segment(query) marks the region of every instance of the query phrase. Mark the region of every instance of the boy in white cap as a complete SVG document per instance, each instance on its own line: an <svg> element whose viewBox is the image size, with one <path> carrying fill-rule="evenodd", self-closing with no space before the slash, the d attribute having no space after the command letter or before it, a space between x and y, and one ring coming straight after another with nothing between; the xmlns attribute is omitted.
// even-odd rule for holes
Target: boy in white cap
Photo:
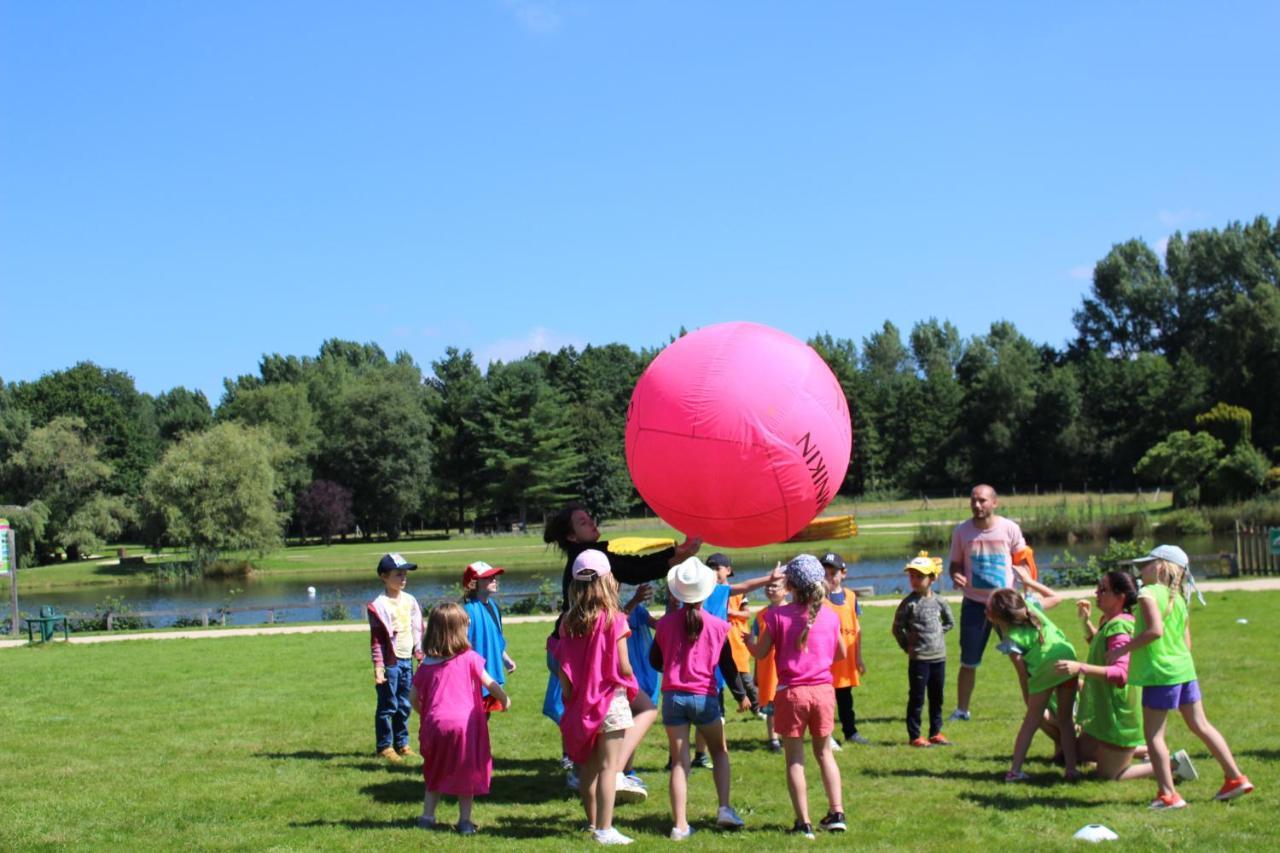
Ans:
<svg viewBox="0 0 1280 853"><path fill-rule="evenodd" d="M942 707L945 682L946 649L944 636L955 624L948 604L931 590L933 580L941 574L941 563L923 551L904 566L912 591L905 597L896 610L892 628L895 639L909 658L908 668L909 694L906 712L906 722L910 745L914 747L942 746L951 744L942 733ZM929 736L926 740L921 734L921 713L927 691L929 702Z"/></svg>

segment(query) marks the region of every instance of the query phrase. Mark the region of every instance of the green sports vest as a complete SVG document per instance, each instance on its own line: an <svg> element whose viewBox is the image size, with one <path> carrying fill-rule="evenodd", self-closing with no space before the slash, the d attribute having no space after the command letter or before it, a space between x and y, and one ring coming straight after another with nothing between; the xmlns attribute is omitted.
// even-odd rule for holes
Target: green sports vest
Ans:
<svg viewBox="0 0 1280 853"><path fill-rule="evenodd" d="M1086 677L1077 708L1077 719L1083 731L1100 741L1120 747L1136 747L1145 743L1140 698L1140 689L1131 685L1117 689L1104 678ZM1087 663L1097 666L1106 666L1107 645L1110 638L1119 635L1132 636L1134 623L1126 619L1115 618L1105 623L1094 636L1089 647Z"/></svg>
<svg viewBox="0 0 1280 853"><path fill-rule="evenodd" d="M1070 679L1068 675L1057 673L1052 666L1056 661L1064 659L1076 660L1075 649L1062 632L1050 619L1037 602L1027 602L1028 609L1042 622L1043 644L1038 637L1039 632L1033 625L1013 625L1008 632L1008 638L1024 650L1023 657L1028 672L1028 692L1033 693L1043 692Z"/></svg>
<svg viewBox="0 0 1280 853"><path fill-rule="evenodd" d="M1186 683L1197 678L1192 657L1185 641L1187 610L1182 597L1172 597L1169 588L1160 582L1142 587L1139 597L1153 599L1163 619L1163 635L1152 643L1133 652L1131 656L1129 683L1142 686L1168 686ZM1140 607L1136 615L1135 635L1141 635L1148 627Z"/></svg>

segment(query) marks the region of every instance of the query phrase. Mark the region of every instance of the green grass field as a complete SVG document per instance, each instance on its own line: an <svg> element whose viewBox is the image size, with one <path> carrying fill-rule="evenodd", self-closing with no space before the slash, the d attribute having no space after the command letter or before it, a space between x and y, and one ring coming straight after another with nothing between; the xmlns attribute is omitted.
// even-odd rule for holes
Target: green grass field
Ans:
<svg viewBox="0 0 1280 853"><path fill-rule="evenodd" d="M556 578L564 565L560 553L542 542L540 524L531 524L529 533L492 535L454 534L449 538L405 538L393 543L380 540L286 547L266 555L230 555L232 559L249 559L258 575L340 580L366 578L382 553L395 549L430 572L457 573L475 558L519 572L542 572ZM931 500L927 509L921 500L868 502L840 499L825 510L824 515L854 514L861 528L857 538L777 545L751 549L725 549L743 566L763 566L788 559L801 549L816 553L833 549L847 556L909 556L920 524L963 520L969 516L967 496ZM1054 512L1093 517L1122 515L1138 511L1161 513L1169 508L1168 494L1157 500L1153 495L1056 494L1035 496L1006 496L1001 498L1001 511L1012 517L1033 516L1037 513ZM146 584L152 580L152 570L144 566L118 566L113 558L39 567L23 571L19 589L35 591L75 587ZM604 537L635 536L679 537L678 533L653 517L617 520L607 523L602 530ZM186 559L183 551L166 551L166 556L147 558L151 561ZM7 594L8 577L0 577L0 594ZM144 547L129 545L129 554L146 554ZM944 525L937 534L945 539L949 532Z"/></svg>
<svg viewBox="0 0 1280 853"><path fill-rule="evenodd" d="M579 804L563 789L557 729L539 713L546 676L542 650L546 624L509 625L511 649L520 666L509 684L515 705L491 723L496 768L492 794L477 801L478 838L467 840L415 830L411 822L420 813L422 786L417 768L388 768L372 756L373 678L362 633L42 646L0 651L0 849L338 849L381 850L454 845L549 850L586 846ZM974 721L946 727L955 747L914 750L904 744L905 659L888 636L892 608L868 607L863 618L868 676L855 693L861 731L874 741L870 747L849 746L838 756L852 832L816 844L939 849L1071 847L1071 833L1087 823L1104 823L1120 835L1120 848L1269 849L1280 837L1271 809L1280 781L1280 729L1272 719L1280 694L1274 674L1280 658L1277 628L1280 593L1214 593L1207 608L1194 608L1195 649L1209 716L1224 732L1258 791L1231 804L1210 800L1222 778L1216 764L1178 721L1171 723L1171 746L1188 748L1203 777L1181 788L1191 807L1171 814L1147 811L1155 787L1149 782L1067 784L1048 760L1052 744L1038 736L1027 768L1035 782L1011 787L1001 782L1021 710L1012 669L990 648L975 692ZM734 716L728 727L733 765L733 802L748 823L746 832L728 836L709 827L715 806L710 773L696 770L691 781L690 818L700 830L689 844L694 849L800 848L806 844L782 834L792 821L780 757L764 750L762 722ZM616 824L646 847L666 846L665 736L656 726L640 749L637 766L653 792L646 804L619 807ZM810 803L816 818L824 812L821 786L810 760ZM956 647L952 631L947 711L952 700ZM453 820L457 807L447 800L439 815ZM1080 651L1084 646L1073 623L1066 628Z"/></svg>

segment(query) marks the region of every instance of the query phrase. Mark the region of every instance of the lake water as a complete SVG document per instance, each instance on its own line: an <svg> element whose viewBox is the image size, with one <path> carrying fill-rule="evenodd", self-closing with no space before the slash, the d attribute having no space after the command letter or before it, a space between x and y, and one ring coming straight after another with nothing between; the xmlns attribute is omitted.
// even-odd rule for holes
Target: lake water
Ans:
<svg viewBox="0 0 1280 853"><path fill-rule="evenodd" d="M363 618L363 604L381 592L382 587L375 576L364 580L308 580L265 576L224 580L204 580L137 586L99 587L25 593L19 580L20 608L24 613L36 612L41 605L52 605L64 613L91 613L110 597L133 611L178 611L198 619L202 610L210 609L210 621L217 621L219 608L231 608L227 624L252 625L268 621L271 608L289 607L274 613L275 622L319 621L323 607L342 601L347 607L348 618ZM849 571L848 585L856 587L872 586L877 594L905 593L906 585L902 570L904 558L861 558L846 553ZM423 603L459 596L458 577L421 570L411 573L408 590ZM540 583L549 578L559 589L559 567L551 572L504 573L499 586L503 605L536 592ZM1065 551L1080 561L1101 552L1103 546L1092 543L1078 543L1072 546L1048 546L1036 548L1036 560L1042 569L1058 562ZM1230 549L1233 544L1228 538L1199 537L1177 541L1191 555L1208 554ZM772 568L771 564L752 565L743 559L736 567L739 577L754 577ZM176 615L146 617L155 628L174 624ZM1217 570L1207 565L1199 566L1199 576ZM754 601L763 602L763 593L754 593ZM6 601L0 607L7 612Z"/></svg>

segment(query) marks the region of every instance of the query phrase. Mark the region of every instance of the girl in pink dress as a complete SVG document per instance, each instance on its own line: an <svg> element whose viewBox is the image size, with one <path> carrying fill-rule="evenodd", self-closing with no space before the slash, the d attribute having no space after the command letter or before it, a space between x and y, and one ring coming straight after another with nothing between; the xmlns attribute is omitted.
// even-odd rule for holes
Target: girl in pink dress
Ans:
<svg viewBox="0 0 1280 853"><path fill-rule="evenodd" d="M611 845L631 843L631 839L611 827L617 780L628 752L627 745L637 743L656 718L656 709L647 700L632 707L640 692L629 661L626 638L630 635L627 617L619 609L617 584L605 552L588 548L573 561L567 609L562 618L554 656L559 665L558 675L564 698L564 711L560 723L564 747L569 758L582 766L579 788L589 826L597 842Z"/></svg>
<svg viewBox="0 0 1280 853"><path fill-rule="evenodd" d="M418 827L436 830L436 808L443 793L459 798L459 820L455 828L460 835L473 835L477 830L471 819L473 797L489 793L492 772L492 762L486 716L481 691L482 686L507 709L511 701L501 686L486 673L484 659L470 648L467 639L468 615L457 603L444 602L435 606L428 617L423 644L424 658L413 680L412 705L420 720L419 736L425 787L423 814L418 820Z"/></svg>

